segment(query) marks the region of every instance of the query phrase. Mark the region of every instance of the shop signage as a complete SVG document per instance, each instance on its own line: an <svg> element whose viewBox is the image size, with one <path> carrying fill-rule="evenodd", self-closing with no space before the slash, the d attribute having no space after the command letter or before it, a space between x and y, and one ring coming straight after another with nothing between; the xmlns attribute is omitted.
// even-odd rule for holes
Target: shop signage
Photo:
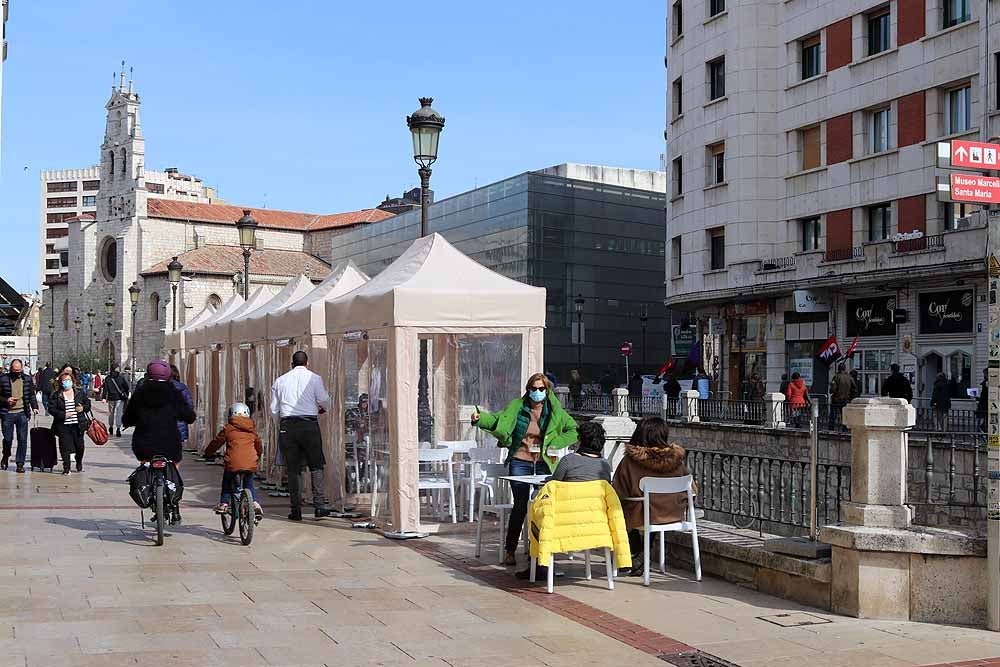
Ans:
<svg viewBox="0 0 1000 667"><path fill-rule="evenodd" d="M891 296L860 299L851 299L847 301L847 332L848 337L863 336L894 336L896 332L896 327L891 318L891 313L895 307L896 299Z"/></svg>
<svg viewBox="0 0 1000 667"><path fill-rule="evenodd" d="M940 292L921 293L919 297L919 312L920 332L925 334L970 333L974 331L974 295L972 289L965 289Z"/></svg>
<svg viewBox="0 0 1000 667"><path fill-rule="evenodd" d="M1000 202L1000 178L994 177L955 173L951 173L950 182L951 200L958 202L993 203Z"/></svg>
<svg viewBox="0 0 1000 667"><path fill-rule="evenodd" d="M680 356L687 357L694 345L696 338L696 328L692 326L672 325L672 352L673 356Z"/></svg>
<svg viewBox="0 0 1000 667"><path fill-rule="evenodd" d="M832 304L828 296L813 290L793 290L794 308L795 312L803 313L830 312Z"/></svg>
<svg viewBox="0 0 1000 667"><path fill-rule="evenodd" d="M725 307L725 314L729 319L755 315L768 315L768 301L754 301L756 302L730 304Z"/></svg>
<svg viewBox="0 0 1000 667"><path fill-rule="evenodd" d="M796 358L789 361L789 379L795 373L799 373L807 387L811 387L814 380L814 374L813 372L814 366L812 358Z"/></svg>
<svg viewBox="0 0 1000 667"><path fill-rule="evenodd" d="M919 230L914 230L909 232L898 232L891 237L891 240L898 243L902 241L917 240L923 238L924 236L923 232Z"/></svg>

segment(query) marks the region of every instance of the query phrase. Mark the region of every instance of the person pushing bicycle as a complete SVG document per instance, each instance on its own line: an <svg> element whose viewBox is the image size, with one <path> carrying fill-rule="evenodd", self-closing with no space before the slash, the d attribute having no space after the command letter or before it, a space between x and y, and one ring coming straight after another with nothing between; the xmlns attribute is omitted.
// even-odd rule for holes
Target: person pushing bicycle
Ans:
<svg viewBox="0 0 1000 667"><path fill-rule="evenodd" d="M258 470L258 462L262 453L262 441L257 433L255 425L250 416L250 408L244 403L233 403L229 409L229 421L208 445L204 453L206 457L211 457L225 444L224 460L225 466L223 475L220 501L214 512L218 514L228 514L237 474L245 471L243 487L252 494L255 515L258 521L263 514L256 488L253 483L253 474Z"/></svg>

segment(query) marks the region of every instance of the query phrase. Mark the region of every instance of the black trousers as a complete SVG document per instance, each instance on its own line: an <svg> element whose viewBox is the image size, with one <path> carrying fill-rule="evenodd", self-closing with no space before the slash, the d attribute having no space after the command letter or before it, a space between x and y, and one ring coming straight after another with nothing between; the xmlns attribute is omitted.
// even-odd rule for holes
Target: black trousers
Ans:
<svg viewBox="0 0 1000 667"><path fill-rule="evenodd" d="M282 419L279 428L279 445L287 468L290 503L292 509L302 509L301 471L304 464L310 470L313 489L313 505L317 508L325 508L328 504L325 496L323 470L325 466L325 457L323 452L321 432L318 421L310 420Z"/></svg>
<svg viewBox="0 0 1000 667"><path fill-rule="evenodd" d="M76 454L76 461L78 465L82 463L84 452L84 435L79 425L75 424L67 425L63 424L55 427L55 433L58 439L60 451L65 469L70 467L72 454Z"/></svg>

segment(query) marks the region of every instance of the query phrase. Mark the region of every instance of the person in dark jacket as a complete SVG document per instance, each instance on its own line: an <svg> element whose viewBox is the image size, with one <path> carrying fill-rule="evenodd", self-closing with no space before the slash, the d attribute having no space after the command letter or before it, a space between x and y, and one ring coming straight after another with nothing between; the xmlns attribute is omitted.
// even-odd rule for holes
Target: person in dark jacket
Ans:
<svg viewBox="0 0 1000 667"><path fill-rule="evenodd" d="M53 419L52 428L58 440L63 463L63 475L70 475L71 455L75 456L77 472L83 472L84 438L89 422L86 414L91 408L91 403L84 390L76 384L72 372L64 372L58 377L60 388L52 392L49 399L50 413Z"/></svg>
<svg viewBox="0 0 1000 667"><path fill-rule="evenodd" d="M165 361L155 361L148 365L144 380L138 384L126 407L122 421L125 428L134 427L131 450L140 461L148 461L155 456L163 456L176 463L182 460L181 442L176 422L194 423L196 417L194 411L171 381L171 369Z"/></svg>
<svg viewBox="0 0 1000 667"><path fill-rule="evenodd" d="M7 470L15 432L17 437L16 464L16 472L24 473L24 465L27 454L27 445L30 416L38 413L37 399L33 381L29 374L24 373L21 360L15 358L10 365L10 370L0 376L0 424L2 424L3 452L0 462L0 469Z"/></svg>
<svg viewBox="0 0 1000 667"><path fill-rule="evenodd" d="M934 426L936 430L942 431L946 430L948 414L951 408L951 388L945 373L939 372L933 385L931 401L931 406L934 411Z"/></svg>
<svg viewBox="0 0 1000 667"><path fill-rule="evenodd" d="M640 414L641 401L643 390L643 379L639 371L635 371L627 386L630 404L630 412L634 415Z"/></svg>
<svg viewBox="0 0 1000 667"><path fill-rule="evenodd" d="M171 373L171 382L180 392L185 402L192 412L194 411L193 397L187 385L180 380L180 375L178 367L173 364L170 365ZM189 432L188 423L182 420L178 420L177 427L182 446L189 440Z"/></svg>
<svg viewBox="0 0 1000 667"><path fill-rule="evenodd" d="M781 375L781 381L779 387L779 393L783 394L787 400L788 394L788 387L790 383L787 373Z"/></svg>
<svg viewBox="0 0 1000 667"><path fill-rule="evenodd" d="M664 395L673 400L677 400L682 389L681 385L673 374L668 376L663 388Z"/></svg>
<svg viewBox="0 0 1000 667"><path fill-rule="evenodd" d="M983 368L983 379L980 388L980 393L977 400L976 414L980 429L983 433L987 431L988 409L988 397L989 391L988 370Z"/></svg>
<svg viewBox="0 0 1000 667"><path fill-rule="evenodd" d="M55 390L55 381L57 377L57 373L52 367L51 362L47 362L42 370L38 374L37 390L42 394L42 403L47 415L48 413L48 402L51 392Z"/></svg>
<svg viewBox="0 0 1000 667"><path fill-rule="evenodd" d="M121 420L124 409L124 404L128 399L131 391L131 387L126 379L120 372L120 367L115 365L102 384L101 399L107 403L109 409L108 424L109 429L114 431L116 437L121 437Z"/></svg>
<svg viewBox="0 0 1000 667"><path fill-rule="evenodd" d="M908 379L899 370L899 364L891 364L890 368L891 372L890 376L883 382L881 395L893 398L903 398L909 402L912 402L912 388Z"/></svg>

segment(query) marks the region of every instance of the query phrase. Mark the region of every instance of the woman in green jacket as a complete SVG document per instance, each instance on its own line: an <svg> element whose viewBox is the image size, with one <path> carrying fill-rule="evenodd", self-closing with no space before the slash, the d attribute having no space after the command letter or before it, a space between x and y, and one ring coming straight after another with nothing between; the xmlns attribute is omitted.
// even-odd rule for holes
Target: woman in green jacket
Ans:
<svg viewBox="0 0 1000 667"><path fill-rule="evenodd" d="M478 412L472 415L472 424L494 435L501 446L508 448L507 462L511 476L552 474L558 461L549 451L564 449L577 442L577 423L563 408L554 394L550 380L542 373L536 373L529 378L524 395L510 402L502 411L495 413ZM505 543L504 565L516 565L515 553L527 512L531 486L523 483L511 483L513 502Z"/></svg>

